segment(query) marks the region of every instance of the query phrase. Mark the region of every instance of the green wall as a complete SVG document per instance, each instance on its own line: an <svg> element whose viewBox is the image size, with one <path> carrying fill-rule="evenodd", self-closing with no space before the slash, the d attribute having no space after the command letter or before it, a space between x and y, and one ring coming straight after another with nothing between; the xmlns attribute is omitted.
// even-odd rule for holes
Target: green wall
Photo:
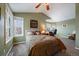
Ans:
<svg viewBox="0 0 79 59"><path fill-rule="evenodd" d="M27 30L31 29L30 28L30 19L38 20L38 26L40 29L40 22L42 22L46 20L47 19L49 19L49 17L42 13L14 13L14 16L21 17L25 18L24 19L24 28Z"/></svg>
<svg viewBox="0 0 79 59"><path fill-rule="evenodd" d="M14 13L14 16L21 17L25 18L24 19L24 36L18 37L14 37L14 43L21 42L23 42L27 39L24 38L26 37L25 34L25 30L30 30L30 19L38 20L38 29L40 29L40 25L43 24L45 24L45 20L50 18L44 14L40 13Z"/></svg>
<svg viewBox="0 0 79 59"><path fill-rule="evenodd" d="M75 26L76 28L75 23L75 19L68 19L70 20L66 20L59 22L55 22L49 23L51 22L45 22L51 24L53 25L51 26L55 26L56 29L57 27L57 36L60 37L66 37L74 31L76 31ZM67 26L65 27L63 27L63 24L67 24Z"/></svg>
<svg viewBox="0 0 79 59"><path fill-rule="evenodd" d="M0 27L0 55L2 55L2 56L7 54L10 48L12 47L13 43L13 39L12 39L7 43L6 44L6 39L5 38L6 34L4 30L7 30L4 28L5 24L4 22L7 22L4 20L6 20L5 16L6 18L6 13L5 12L8 7L10 15L10 16L14 17L13 16L11 9L10 9L8 4L0 4L0 9L1 7L0 11L1 10L0 14L1 12L1 16ZM12 31L12 33L13 33L13 32Z"/></svg>
<svg viewBox="0 0 79 59"><path fill-rule="evenodd" d="M71 20L67 20L59 22L56 23L57 29L58 29L57 34L59 37L66 37L74 31L76 31L75 28L75 19L69 19ZM66 24L66 27L63 27L63 24Z"/></svg>
<svg viewBox="0 0 79 59"><path fill-rule="evenodd" d="M76 4L76 47L79 48L79 4Z"/></svg>
<svg viewBox="0 0 79 59"><path fill-rule="evenodd" d="M1 16L0 21L0 56L4 55L4 5L2 4L0 4L0 18Z"/></svg>

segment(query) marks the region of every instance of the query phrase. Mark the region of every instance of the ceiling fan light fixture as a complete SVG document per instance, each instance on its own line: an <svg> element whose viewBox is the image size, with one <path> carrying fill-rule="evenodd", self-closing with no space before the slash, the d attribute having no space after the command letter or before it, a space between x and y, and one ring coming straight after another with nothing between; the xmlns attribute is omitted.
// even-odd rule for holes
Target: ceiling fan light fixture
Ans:
<svg viewBox="0 0 79 59"><path fill-rule="evenodd" d="M38 5L37 4L35 8L39 8L41 4L40 2Z"/></svg>
<svg viewBox="0 0 79 59"><path fill-rule="evenodd" d="M49 10L50 9L48 4L46 4L46 10Z"/></svg>
<svg viewBox="0 0 79 59"><path fill-rule="evenodd" d="M48 3L47 3L40 3L36 5L35 8L38 9L41 5L42 4L44 5L46 10L48 11L50 8Z"/></svg>

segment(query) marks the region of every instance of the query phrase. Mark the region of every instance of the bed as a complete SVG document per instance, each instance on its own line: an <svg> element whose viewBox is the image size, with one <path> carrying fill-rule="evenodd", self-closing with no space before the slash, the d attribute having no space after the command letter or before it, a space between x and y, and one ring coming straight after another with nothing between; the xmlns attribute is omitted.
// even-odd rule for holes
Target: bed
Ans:
<svg viewBox="0 0 79 59"><path fill-rule="evenodd" d="M59 38L56 37L53 37L53 36L43 36L43 38L41 38L42 39L33 43L33 42L31 48L30 48L29 56L52 56L55 55L56 53L58 53L58 52L63 52L64 51L65 52L66 51L66 48L65 45L63 43ZM40 39L40 38L39 39Z"/></svg>

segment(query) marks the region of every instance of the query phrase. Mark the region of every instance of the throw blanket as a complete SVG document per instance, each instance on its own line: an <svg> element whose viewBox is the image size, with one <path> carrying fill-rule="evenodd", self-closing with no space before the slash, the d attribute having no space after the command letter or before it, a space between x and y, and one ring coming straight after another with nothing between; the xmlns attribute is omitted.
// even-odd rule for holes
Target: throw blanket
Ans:
<svg viewBox="0 0 79 59"><path fill-rule="evenodd" d="M37 43L35 43L37 44L33 46L29 54L29 56L50 56L54 55L58 52L65 50L66 50L66 48L62 42L60 41L61 40L55 37L53 37L49 40L46 39L45 41L45 39Z"/></svg>

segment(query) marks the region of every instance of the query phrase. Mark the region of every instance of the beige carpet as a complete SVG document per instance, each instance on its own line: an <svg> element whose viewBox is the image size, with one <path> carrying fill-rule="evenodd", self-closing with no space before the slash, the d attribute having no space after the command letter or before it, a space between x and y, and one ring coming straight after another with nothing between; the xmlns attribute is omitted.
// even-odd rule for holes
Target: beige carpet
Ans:
<svg viewBox="0 0 79 59"><path fill-rule="evenodd" d="M75 40L71 40L66 38L60 38L63 43L64 43L67 48L67 52L66 50L67 54L68 54L72 56L79 56L79 50L75 49Z"/></svg>
<svg viewBox="0 0 79 59"><path fill-rule="evenodd" d="M75 47L75 42L76 41L65 38L61 38L61 40L65 45L67 48L66 53L58 53L54 56L79 56L79 50L76 50ZM28 46L28 44L26 43L22 43L24 44L19 44L14 46L9 54L9 56L28 56L29 51Z"/></svg>

